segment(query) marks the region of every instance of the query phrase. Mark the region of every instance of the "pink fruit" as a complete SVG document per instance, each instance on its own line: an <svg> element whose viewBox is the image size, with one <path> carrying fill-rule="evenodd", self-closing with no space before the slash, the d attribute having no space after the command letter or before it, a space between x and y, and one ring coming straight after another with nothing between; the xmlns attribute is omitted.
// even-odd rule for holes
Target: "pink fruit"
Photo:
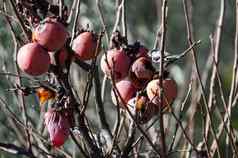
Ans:
<svg viewBox="0 0 238 158"><path fill-rule="evenodd" d="M47 113L46 112L44 117L45 119L45 124L49 133L51 142L54 147L59 147L64 144L65 141L67 140L70 133L70 128L71 124L70 119L71 115L72 114L67 111L58 111L55 109L49 109Z"/></svg>
<svg viewBox="0 0 238 158"><path fill-rule="evenodd" d="M128 80L122 80L116 83L116 87L119 93L119 95L116 91L116 97L117 97L122 108L124 108L124 104L125 106L129 100L136 95L136 93L137 89L133 86L132 82ZM117 103L113 90L112 92L112 100L115 105L117 104Z"/></svg>
<svg viewBox="0 0 238 158"><path fill-rule="evenodd" d="M104 73L109 77L111 78L111 72L115 80L119 80L127 76L130 64L130 59L125 53L123 49L112 49L107 52L107 62L106 61L106 55L104 54L101 59L101 68ZM108 62L108 65L107 63Z"/></svg>
<svg viewBox="0 0 238 158"><path fill-rule="evenodd" d="M35 76L40 75L47 72L49 68L50 63L50 59L49 55L46 50L43 49L38 43L34 42L33 43L29 43L21 47L18 52L17 57L17 63L20 69L30 75Z"/></svg>
<svg viewBox="0 0 238 158"><path fill-rule="evenodd" d="M149 58L143 57L141 57L134 61L130 69L129 74L130 77L134 84L137 88L143 88L147 82L151 80L153 76L155 70Z"/></svg>
<svg viewBox="0 0 238 158"><path fill-rule="evenodd" d="M162 107L164 107L168 106L174 101L177 96L177 86L175 81L171 79L168 78L163 80L163 103ZM159 100L160 88L159 83L159 79L156 79L149 82L146 89L147 93L148 96L151 101L155 104L160 106L161 104Z"/></svg>
<svg viewBox="0 0 238 158"><path fill-rule="evenodd" d="M72 48L75 52L76 57L77 57L82 60L89 60L94 58L97 44L97 40L94 36L92 32L83 32L76 37L73 42Z"/></svg>
<svg viewBox="0 0 238 158"><path fill-rule="evenodd" d="M59 49L63 47L69 35L64 25L59 22L55 21L57 20L52 18L47 18L35 28L32 34L32 40L37 42L49 51L54 51Z"/></svg>

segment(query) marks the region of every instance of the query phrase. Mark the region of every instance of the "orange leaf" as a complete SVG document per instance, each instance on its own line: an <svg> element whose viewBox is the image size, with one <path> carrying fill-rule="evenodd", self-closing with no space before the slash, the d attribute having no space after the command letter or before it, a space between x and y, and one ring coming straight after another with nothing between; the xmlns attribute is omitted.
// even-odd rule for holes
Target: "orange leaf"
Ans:
<svg viewBox="0 0 238 158"><path fill-rule="evenodd" d="M52 90L42 87L38 88L37 87L36 92L38 97L40 101L40 105L42 105L47 101L51 99L54 99L56 96L56 92Z"/></svg>

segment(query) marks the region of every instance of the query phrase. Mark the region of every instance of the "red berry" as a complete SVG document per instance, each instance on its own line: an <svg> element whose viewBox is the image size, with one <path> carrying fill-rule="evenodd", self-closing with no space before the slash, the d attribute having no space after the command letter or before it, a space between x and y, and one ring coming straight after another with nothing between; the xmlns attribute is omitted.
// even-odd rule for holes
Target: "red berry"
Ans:
<svg viewBox="0 0 238 158"><path fill-rule="evenodd" d="M17 63L20 69L30 75L35 76L40 75L48 71L50 63L50 59L49 55L46 50L43 49L38 43L34 42L35 43L29 43L21 47L18 52L17 57Z"/></svg>
<svg viewBox="0 0 238 158"><path fill-rule="evenodd" d="M104 54L101 59L101 68L104 73L109 77L111 78L111 72L112 70L112 74L115 80L119 80L122 79L127 76L130 64L130 59L125 53L123 49L112 49L107 52L107 63L106 60L106 55Z"/></svg>
<svg viewBox="0 0 238 158"><path fill-rule="evenodd" d="M75 52L76 57L77 57L82 60L89 60L94 58L96 49L97 41L92 32L84 32L80 34L74 39L72 46L72 48Z"/></svg>
<svg viewBox="0 0 238 158"><path fill-rule="evenodd" d="M36 41L45 48L49 51L54 51L59 49L63 47L69 35L64 25L52 18L46 18L43 23L39 24L35 29L32 34L32 37L33 41Z"/></svg>
<svg viewBox="0 0 238 158"><path fill-rule="evenodd" d="M45 124L48 130L52 144L55 147L59 147L64 144L65 141L67 140L70 133L70 128L71 124L70 119L70 113L67 112L69 111L58 111L55 109L50 109L47 113L46 112L44 117L45 119Z"/></svg>
<svg viewBox="0 0 238 158"><path fill-rule="evenodd" d="M116 85L117 91L118 89L119 94L118 94L116 90L116 95L122 108L124 108L124 104L125 106L129 100L136 95L136 93L137 89L133 86L132 82L128 80L122 80L116 83ZM113 90L112 92L112 100L115 105L117 104L117 103ZM120 96L118 95L120 94ZM121 96L121 100L120 98Z"/></svg>
<svg viewBox="0 0 238 158"><path fill-rule="evenodd" d="M163 103L162 107L165 107L169 105L174 101L177 96L177 86L175 81L171 79L168 78L163 80ZM159 100L160 88L159 83L159 79L156 79L149 82L146 89L147 93L148 96L151 101L155 104L160 106L161 104Z"/></svg>

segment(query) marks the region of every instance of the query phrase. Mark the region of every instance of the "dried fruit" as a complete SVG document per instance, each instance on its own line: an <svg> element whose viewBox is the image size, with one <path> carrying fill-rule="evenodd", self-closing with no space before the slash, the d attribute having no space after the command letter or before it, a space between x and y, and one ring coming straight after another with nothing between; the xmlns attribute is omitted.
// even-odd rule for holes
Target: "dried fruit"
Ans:
<svg viewBox="0 0 238 158"><path fill-rule="evenodd" d="M133 98L128 101L128 105L127 105L129 109L132 113L138 122L138 123L143 124L148 122L154 116L158 113L158 107L149 100L147 96L138 96Z"/></svg>
<svg viewBox="0 0 238 158"><path fill-rule="evenodd" d="M146 84L147 82L151 80L155 71L154 67L153 67L151 62L149 58L144 57L140 57L134 62L133 63L130 69L129 74L129 75L135 86L135 87L139 88L143 88Z"/></svg>
<svg viewBox="0 0 238 158"><path fill-rule="evenodd" d="M67 39L69 34L64 26L64 25L59 22L55 21L57 20L53 18L47 18L35 28L32 34L32 40L37 42L49 51L54 51L58 50L63 47L66 42Z"/></svg>
<svg viewBox="0 0 238 158"><path fill-rule="evenodd" d="M46 50L43 49L38 43L34 42L33 43L29 43L21 47L18 52L17 57L17 63L20 69L30 75L35 76L40 75L47 72L49 68L50 63L50 59L49 55Z"/></svg>
<svg viewBox="0 0 238 158"><path fill-rule="evenodd" d="M172 79L166 78L168 79L164 79L162 83L163 83L163 103L162 107L164 107L168 106L174 101L177 96L177 87L176 82ZM156 79L149 82L146 89L147 93L148 96L151 101L152 102L157 105L161 106L160 100L159 97L160 92L159 79Z"/></svg>
<svg viewBox="0 0 238 158"><path fill-rule="evenodd" d="M76 57L77 57L82 60L89 60L94 58L97 45L97 40L92 32L84 32L80 34L74 39L72 46L72 48L75 52Z"/></svg>
<svg viewBox="0 0 238 158"><path fill-rule="evenodd" d="M46 111L44 118L45 118L45 124L48 130L52 144L55 147L59 147L64 144L65 141L67 140L70 133L70 128L72 123L71 121L72 113L69 111L65 109L60 111L56 111L58 110L51 108L53 109L49 109L47 113Z"/></svg>
<svg viewBox="0 0 238 158"><path fill-rule="evenodd" d="M123 79L123 78L127 76L130 64L130 58L126 55L125 51L121 48L122 49L113 49L108 51L106 55L105 54L102 56L101 61L101 68L104 73L109 77L111 78L111 72L112 74L114 79L117 80ZM107 60L106 62L106 57L107 55Z"/></svg>

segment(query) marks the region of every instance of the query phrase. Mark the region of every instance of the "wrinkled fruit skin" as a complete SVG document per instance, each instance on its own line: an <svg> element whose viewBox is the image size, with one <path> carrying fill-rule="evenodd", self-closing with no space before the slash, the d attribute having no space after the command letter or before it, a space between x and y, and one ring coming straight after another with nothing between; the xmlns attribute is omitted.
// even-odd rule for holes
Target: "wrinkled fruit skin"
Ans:
<svg viewBox="0 0 238 158"><path fill-rule="evenodd" d="M122 108L124 108L124 104L125 106L129 100L136 95L136 93L137 89L133 86L132 82L128 80L122 80L116 83L116 87L118 91L119 92L122 99L122 101L119 96L120 95L117 95L119 102ZM117 102L113 91L111 92L112 98L112 100L115 105L117 105Z"/></svg>
<svg viewBox="0 0 238 158"><path fill-rule="evenodd" d="M54 51L58 50L63 47L69 35L64 25L59 22L58 23L55 19L47 18L44 22L38 25L33 32L32 38L34 42L35 41L36 41L45 48L49 51Z"/></svg>
<svg viewBox="0 0 238 158"><path fill-rule="evenodd" d="M163 103L162 107L166 107L172 103L175 99L177 96L177 87L176 82L172 79L167 78L169 79L163 79ZM150 81L147 86L146 91L148 96L150 100L150 101L159 106L161 106L161 104L159 100L160 87L159 84L159 79L155 79L155 80Z"/></svg>
<svg viewBox="0 0 238 158"><path fill-rule="evenodd" d="M138 123L143 124L147 123L150 119L158 113L158 107L149 100L148 97L144 96L138 96L133 98L128 101L128 105L127 105L129 109L136 119Z"/></svg>
<svg viewBox="0 0 238 158"><path fill-rule="evenodd" d="M93 36L93 33L89 32L84 32L80 34L74 39L72 46L72 48L75 52L76 57L77 57L82 60L89 60L94 58L96 49L97 41Z"/></svg>
<svg viewBox="0 0 238 158"><path fill-rule="evenodd" d="M46 50L43 49L38 43L34 42L33 43L29 43L21 47L18 52L17 57L17 63L20 69L26 73L33 76L37 76L47 72L49 68L50 64L50 59L49 55Z"/></svg>
<svg viewBox="0 0 238 158"><path fill-rule="evenodd" d="M63 145L64 143L68 138L70 134L70 125L71 127L70 118L70 113L63 111L57 111L54 109L50 109L47 113L46 112L44 117L45 119L45 124L49 133L51 142L54 147L59 147Z"/></svg>
<svg viewBox="0 0 238 158"><path fill-rule="evenodd" d="M115 80L119 80L125 78L127 75L129 70L130 64L130 59L126 54L123 49L112 49L107 52L107 59L108 63L107 65L106 59L106 55L104 54L101 59L101 68L104 73L109 77L111 78L111 69L112 71L114 76L113 76Z"/></svg>
<svg viewBox="0 0 238 158"><path fill-rule="evenodd" d="M132 80L134 84L137 88L143 88L147 82L151 80L155 71L149 58L143 57L141 57L134 61L130 69L129 74L129 75Z"/></svg>
<svg viewBox="0 0 238 158"><path fill-rule="evenodd" d="M60 65L62 65L60 66L64 65L66 60L68 59L69 55L66 48L64 46L58 53L60 54L56 55L56 59L55 60L58 60L59 64ZM56 61L54 61L54 58L55 53L49 52L50 56L50 63L55 65L56 63Z"/></svg>

